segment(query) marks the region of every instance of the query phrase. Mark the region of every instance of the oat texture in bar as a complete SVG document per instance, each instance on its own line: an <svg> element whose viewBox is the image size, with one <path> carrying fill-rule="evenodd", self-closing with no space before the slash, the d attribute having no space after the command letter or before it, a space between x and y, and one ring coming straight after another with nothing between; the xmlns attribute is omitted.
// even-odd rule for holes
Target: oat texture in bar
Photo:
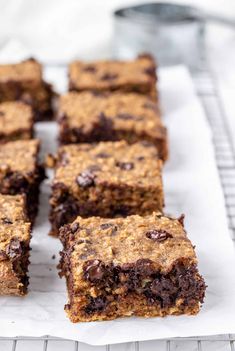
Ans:
<svg viewBox="0 0 235 351"><path fill-rule="evenodd" d="M166 217L159 213L154 213L144 217L135 215L124 218L108 219L97 217L91 217L86 219L79 217L72 223L67 225L60 229L60 237L64 246L61 256L61 275L66 277L69 301L65 308L69 318L73 322L82 322L114 319L119 317L136 316L147 317L188 314L193 315L198 313L205 294L205 283L198 271L196 258L194 249L184 229L182 218L174 219Z"/></svg>
<svg viewBox="0 0 235 351"><path fill-rule="evenodd" d="M12 195L21 194L26 194L26 205L29 217L33 222L37 213L38 205L39 189L41 181L44 179L44 168L39 164L38 157L40 142L36 138L35 140L21 140L10 142L0 145L0 193Z"/></svg>
<svg viewBox="0 0 235 351"><path fill-rule="evenodd" d="M33 125L34 121L33 112L32 108L28 105L24 103L16 101L12 101L10 102L6 102L0 103L0 144L11 141L22 139L26 140L33 138Z"/></svg>
<svg viewBox="0 0 235 351"><path fill-rule="evenodd" d="M27 294L28 278L27 274L29 261L29 247L31 235L31 224L27 217L26 204L24 195L4 195L0 194L0 295L10 295L21 296Z"/></svg>
<svg viewBox="0 0 235 351"><path fill-rule="evenodd" d="M77 143L86 143L101 141L110 141L125 140L129 143L133 143L142 140L146 140L152 142L158 149L160 158L166 161L168 153L166 129L162 122L158 105L152 101L149 97L132 93L123 93L117 92L111 93L107 92L100 95L85 91L80 93L70 92L60 97L58 119L60 131L60 141L62 144Z"/></svg>
<svg viewBox="0 0 235 351"><path fill-rule="evenodd" d="M33 59L29 59L22 62L14 64L5 64L0 65L0 102L19 100L28 104L33 107L35 120L47 120L52 118L52 100L53 94L51 85L44 81L42 75L42 67L40 63Z"/></svg>
<svg viewBox="0 0 235 351"><path fill-rule="evenodd" d="M78 144L67 145L60 148L58 154L54 180L52 185L51 208L50 218L52 225L51 235L56 235L61 226L75 219L78 214L83 217L94 216L108 217L125 216L136 213L141 214L148 214L156 210L162 211L164 202L163 195L162 172L162 161L158 158L157 148L148 142L140 142L130 145L123 141L116 142L102 142L95 144Z"/></svg>
<svg viewBox="0 0 235 351"><path fill-rule="evenodd" d="M87 62L77 61L73 61L69 66L69 89L77 91L91 90L98 93L100 92L109 91L135 92L141 94L147 95L156 101L157 97L156 82L157 78L156 73L156 63L151 55L139 55L135 60L129 61L122 61L112 60Z"/></svg>

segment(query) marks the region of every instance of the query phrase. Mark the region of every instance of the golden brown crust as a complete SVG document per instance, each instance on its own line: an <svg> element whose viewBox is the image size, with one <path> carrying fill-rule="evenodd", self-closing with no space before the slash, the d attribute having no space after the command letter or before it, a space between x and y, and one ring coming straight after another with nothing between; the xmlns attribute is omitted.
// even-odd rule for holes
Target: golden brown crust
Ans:
<svg viewBox="0 0 235 351"><path fill-rule="evenodd" d="M37 159L39 147L40 143L38 139L34 139L30 140L21 140L10 142L0 146L0 175L4 176L9 169L14 172L20 172L28 178L35 172L37 164Z"/></svg>
<svg viewBox="0 0 235 351"><path fill-rule="evenodd" d="M134 93L108 93L101 95L94 94L91 92L81 92L83 93L70 92L60 97L58 119L60 126L60 142L65 143L92 142L110 140L119 140L124 139L131 143L141 140L149 140L158 147L160 156L165 160L167 157L167 142L166 129L163 125L160 116L159 107L148 97Z"/></svg>
<svg viewBox="0 0 235 351"><path fill-rule="evenodd" d="M140 142L130 145L123 141L116 142L102 142L95 144L84 144L63 146L59 148L59 160L55 175L54 183L62 182L72 190L72 193L80 195L82 188L77 185L76 177L82 172L93 166L101 168L93 171L96 172L96 184L106 184L118 185L121 183L128 186L149 186L149 188L159 185L162 186L161 172L163 163L159 160L156 148L150 144ZM133 168L126 169L120 165L123 164L133 164Z"/></svg>
<svg viewBox="0 0 235 351"><path fill-rule="evenodd" d="M10 81L17 81L23 83L29 83L34 85L38 85L42 80L42 68L40 64L35 60L30 59L19 63L13 64L4 64L0 65L0 84L3 83Z"/></svg>
<svg viewBox="0 0 235 351"><path fill-rule="evenodd" d="M28 105L21 102L14 102L8 102L0 103L0 143L12 140L21 139L28 139L32 138L33 118L34 120L32 108Z"/></svg>
<svg viewBox="0 0 235 351"><path fill-rule="evenodd" d="M144 214L148 214L155 210L162 210L164 203L161 169L162 171L162 162L158 157L157 150L152 144L141 142L129 145L124 141L118 142L101 142L97 144L81 144L64 146L59 149L57 166L53 183L53 189L50 201L51 207L50 219L52 224L52 229L51 234L56 236L59 227L73 220L78 215L88 217L92 215L106 217L126 216L135 213Z"/></svg>
<svg viewBox="0 0 235 351"><path fill-rule="evenodd" d="M74 290L80 289L81 285L80 282L81 277L79 267L81 267L84 261L96 259L100 260L106 264L122 265L135 262L139 259L149 259L153 261L156 269L165 274L171 271L175 263L183 259L191 264L196 264L197 262L194 250L192 245L186 234L184 227L180 224L178 219L174 219L164 216L160 213L154 213L144 217L137 215L129 216L125 218L106 219L98 217L94 217L86 218L78 217L71 225L78 223L79 226L77 230L70 238L71 242L67 243L68 247L73 247L71 258L72 263L71 267L74 280ZM147 233L154 230L159 232L164 231L171 235L164 240L160 241L155 240L148 237ZM61 238L63 241L63 229L61 232Z"/></svg>
<svg viewBox="0 0 235 351"><path fill-rule="evenodd" d="M136 60L128 61L96 61L88 63L77 61L72 62L69 66L69 70L70 90L74 90L81 91L85 90L104 91L112 91L116 90L128 92L133 91L149 95L156 95L154 94L156 79L156 67L153 58L149 56L140 56Z"/></svg>

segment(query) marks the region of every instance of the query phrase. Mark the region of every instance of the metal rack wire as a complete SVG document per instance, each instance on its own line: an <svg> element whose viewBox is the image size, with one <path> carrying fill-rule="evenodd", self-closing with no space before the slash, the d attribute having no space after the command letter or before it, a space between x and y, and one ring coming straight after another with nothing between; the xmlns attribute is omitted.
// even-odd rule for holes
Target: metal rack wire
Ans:
<svg viewBox="0 0 235 351"><path fill-rule="evenodd" d="M71 351L87 351L91 350L102 351L155 351L190 350L201 351L218 350L223 351L227 350L231 351L235 351L235 335L226 334L228 335L207 337L175 338L167 340L161 340L142 342L138 342L116 345L110 345L95 347L90 346L76 341L66 340L49 336L37 338L29 337L16 337L12 338L0 337L0 351ZM221 182L224 192L226 208L227 210L228 222L232 237L235 239L235 152L228 124L221 100L217 88L216 81L209 70L204 69L193 75L197 93L203 105L210 125L213 133L213 140L217 164Z"/></svg>

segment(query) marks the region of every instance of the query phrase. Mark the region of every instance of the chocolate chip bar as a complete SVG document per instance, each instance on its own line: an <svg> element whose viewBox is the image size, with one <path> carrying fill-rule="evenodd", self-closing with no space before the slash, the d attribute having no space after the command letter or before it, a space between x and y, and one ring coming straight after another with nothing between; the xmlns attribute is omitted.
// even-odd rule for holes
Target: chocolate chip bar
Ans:
<svg viewBox="0 0 235 351"><path fill-rule="evenodd" d="M0 295L14 295L18 296L25 295L27 291L28 281L27 273L29 261L29 246L31 235L31 225L27 217L25 199L23 195L17 195L13 196L0 194Z"/></svg>
<svg viewBox="0 0 235 351"><path fill-rule="evenodd" d="M155 147L147 142L141 142L129 145L124 141L117 142L102 142L95 144L81 144L64 146L59 149L54 181L52 186L51 207L50 219L52 224L51 235L57 235L59 228L63 225L75 219L78 214L83 217L94 216L108 217L125 216L136 213L141 214L147 214L157 210L162 210L163 205L162 162L159 158Z"/></svg>
<svg viewBox="0 0 235 351"><path fill-rule="evenodd" d="M12 195L21 194L26 194L26 206L30 220L33 221L37 213L38 205L39 187L41 182L44 178L44 169L39 165L38 158L39 148L40 144L39 140L18 140L0 145L0 193Z"/></svg>
<svg viewBox="0 0 235 351"><path fill-rule="evenodd" d="M64 95L60 98L58 118L60 133L60 142L64 144L73 143L105 141L110 141L125 140L129 143L133 143L143 139L154 143L158 150L160 158L166 161L168 152L167 143L166 129L163 125L161 120L158 106L149 97L132 93L127 94L121 93L106 93L98 95L91 92L83 92L79 93L71 92Z"/></svg>
<svg viewBox="0 0 235 351"><path fill-rule="evenodd" d="M0 104L0 144L8 141L12 141L20 139L31 139L33 136L33 113L32 108L28 105L24 103L20 102L5 102Z"/></svg>
<svg viewBox="0 0 235 351"><path fill-rule="evenodd" d="M166 217L159 213L154 213L145 217L135 215L124 218L106 219L98 217L84 218L79 217L71 224L65 225L60 231L60 235L64 248L61 254L61 275L66 277L69 301L65 308L69 318L73 322L82 322L102 320L110 320L120 317L138 316L147 317L188 314L193 315L198 313L205 294L205 284L197 269L197 261L194 249L187 235L183 225L183 217L176 219Z"/></svg>
<svg viewBox="0 0 235 351"><path fill-rule="evenodd" d="M135 92L141 94L148 95L155 100L157 99L156 84L156 65L152 56L148 55L140 55L136 60L130 61L97 61L86 63L87 62L75 61L69 65L69 90L81 91L88 90L96 92L112 91L131 92Z"/></svg>
<svg viewBox="0 0 235 351"><path fill-rule="evenodd" d="M31 105L35 113L35 120L47 120L52 118L52 100L53 94L51 85L45 82L42 77L42 67L35 59L28 59L28 60L15 64L10 64L0 65L0 102L19 100Z"/></svg>

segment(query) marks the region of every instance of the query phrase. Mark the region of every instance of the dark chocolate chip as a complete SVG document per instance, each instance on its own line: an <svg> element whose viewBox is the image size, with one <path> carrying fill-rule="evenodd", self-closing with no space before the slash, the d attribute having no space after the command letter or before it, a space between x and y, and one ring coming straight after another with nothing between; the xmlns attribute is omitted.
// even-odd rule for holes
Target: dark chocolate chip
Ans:
<svg viewBox="0 0 235 351"><path fill-rule="evenodd" d="M139 161L141 161L145 159L145 157L143 156L138 156L136 159Z"/></svg>
<svg viewBox="0 0 235 351"><path fill-rule="evenodd" d="M131 120L135 119L133 115L125 113L119 113L118 115L117 113L117 118L124 120Z"/></svg>
<svg viewBox="0 0 235 351"><path fill-rule="evenodd" d="M96 67L95 66L90 64L91 65L86 65L83 69L83 71L89 72L93 73L97 71Z"/></svg>
<svg viewBox="0 0 235 351"><path fill-rule="evenodd" d="M149 67L145 69L144 68L144 73L145 73L151 76L155 76L156 72L156 68L153 66L151 66Z"/></svg>
<svg viewBox="0 0 235 351"><path fill-rule="evenodd" d="M97 260L93 260L87 261L83 269L84 270L85 278L91 282L96 282L100 281L104 278L105 272L105 267L102 261L95 259Z"/></svg>
<svg viewBox="0 0 235 351"><path fill-rule="evenodd" d="M116 166L123 170L128 170L128 171L133 169L134 167L134 163L130 162L116 162Z"/></svg>
<svg viewBox="0 0 235 351"><path fill-rule="evenodd" d="M13 222L8 218L5 217L1 219L4 224L13 224Z"/></svg>
<svg viewBox="0 0 235 351"><path fill-rule="evenodd" d="M71 231L73 234L78 230L80 226L78 222L76 222L70 225L72 226L70 227Z"/></svg>
<svg viewBox="0 0 235 351"><path fill-rule="evenodd" d="M109 158L110 156L110 154L103 152L101 152L95 155L97 156L95 157L100 158Z"/></svg>
<svg viewBox="0 0 235 351"><path fill-rule="evenodd" d="M9 170L4 178L5 182L8 182L11 190L12 194L23 190L24 192L28 185L28 181L27 180L22 174L18 172L14 172Z"/></svg>
<svg viewBox="0 0 235 351"><path fill-rule="evenodd" d="M0 261L6 260L8 257L5 251L4 250L0 250Z"/></svg>
<svg viewBox="0 0 235 351"><path fill-rule="evenodd" d="M113 225L112 223L104 223L100 225L100 228L103 230L107 229L114 226Z"/></svg>
<svg viewBox="0 0 235 351"><path fill-rule="evenodd" d="M86 244L91 244L91 241L87 239L80 239L75 243L78 245L85 243Z"/></svg>
<svg viewBox="0 0 235 351"><path fill-rule="evenodd" d="M117 78L118 76L118 74L114 73L107 73L109 72L106 73L102 76L99 78L102 80L113 80Z"/></svg>
<svg viewBox="0 0 235 351"><path fill-rule="evenodd" d="M2 111L0 111L0 116L4 116L6 114Z"/></svg>
<svg viewBox="0 0 235 351"><path fill-rule="evenodd" d="M91 297L90 298L90 302L85 308L85 313L90 314L97 312L102 311L106 308L108 302L105 296L99 296L95 298Z"/></svg>
<svg viewBox="0 0 235 351"><path fill-rule="evenodd" d="M156 219L162 219L160 218L164 217L164 215L160 213L156 214Z"/></svg>
<svg viewBox="0 0 235 351"><path fill-rule="evenodd" d="M22 243L16 238L12 238L6 249L6 253L9 258L14 260L20 257L21 257L23 251L22 248Z"/></svg>
<svg viewBox="0 0 235 351"><path fill-rule="evenodd" d="M56 256L54 253L51 258L54 260L55 260Z"/></svg>
<svg viewBox="0 0 235 351"><path fill-rule="evenodd" d="M183 214L181 214L179 218L178 219L178 220L183 227L184 227L184 223L185 215Z"/></svg>
<svg viewBox="0 0 235 351"><path fill-rule="evenodd" d="M83 188L89 187L95 185L95 176L92 172L92 171L88 169L84 171L77 176L76 181L79 186Z"/></svg>
<svg viewBox="0 0 235 351"><path fill-rule="evenodd" d="M161 229L154 229L147 232L146 233L146 237L150 239L158 242L162 242L169 238L172 238L172 235L166 231Z"/></svg>

